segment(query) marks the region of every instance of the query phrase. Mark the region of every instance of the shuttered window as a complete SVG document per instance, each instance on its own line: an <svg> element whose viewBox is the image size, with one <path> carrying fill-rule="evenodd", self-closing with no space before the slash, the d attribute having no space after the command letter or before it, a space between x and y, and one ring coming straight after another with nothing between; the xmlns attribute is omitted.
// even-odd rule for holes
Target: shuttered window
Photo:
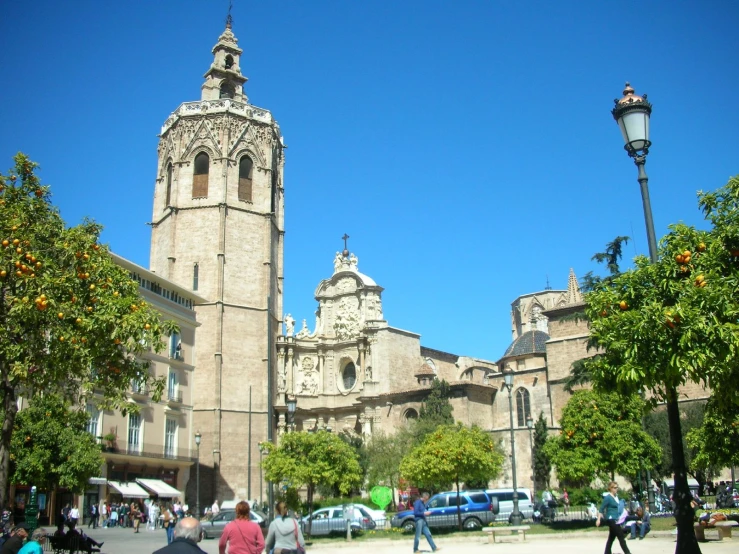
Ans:
<svg viewBox="0 0 739 554"><path fill-rule="evenodd" d="M208 194L209 158L206 153L201 152L195 157L194 164L194 170L192 196L194 198L207 198Z"/></svg>
<svg viewBox="0 0 739 554"><path fill-rule="evenodd" d="M252 181L253 161L247 156L243 156L240 161L239 166L238 197L240 201L252 202Z"/></svg>
<svg viewBox="0 0 739 554"><path fill-rule="evenodd" d="M166 171L166 198L165 207L170 206L171 204L171 191L172 183L173 167L171 163L168 163Z"/></svg>

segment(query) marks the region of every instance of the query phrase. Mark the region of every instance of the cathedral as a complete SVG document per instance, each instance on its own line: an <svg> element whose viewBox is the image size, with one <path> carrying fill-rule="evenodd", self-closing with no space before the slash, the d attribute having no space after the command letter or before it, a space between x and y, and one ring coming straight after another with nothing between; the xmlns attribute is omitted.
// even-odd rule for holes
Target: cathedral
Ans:
<svg viewBox="0 0 739 554"><path fill-rule="evenodd" d="M369 438L375 433L390 433L417 415L435 377L450 382L455 419L467 425L476 424L502 441L505 452L510 450L511 423L509 405L513 406L518 485L531 487L531 433L526 421L543 413L551 429L557 430L559 415L569 396L562 388L572 363L586 354L587 324L565 317L584 308L576 277L571 270L566 288L522 295L511 304L511 344L498 360L482 360L422 346L420 334L394 327L383 317L382 286L361 271L357 254L344 250L326 258L327 277L317 284L315 321L303 319L299 325L283 307L284 197L290 191L283 178L285 148L279 125L271 113L248 102L240 60L242 52L229 22L212 50L213 62L205 73L199 100L182 103L165 121L161 129L153 204L150 271L200 297L193 306L197 319L192 358L192 429L199 431L200 493L204 506L215 500L260 497L266 484L261 480L259 444L294 430L324 430ZM512 478L510 465L493 485L510 486ZM504 386L503 372L513 371L514 383L510 390ZM190 472L187 497L194 497L194 472Z"/></svg>

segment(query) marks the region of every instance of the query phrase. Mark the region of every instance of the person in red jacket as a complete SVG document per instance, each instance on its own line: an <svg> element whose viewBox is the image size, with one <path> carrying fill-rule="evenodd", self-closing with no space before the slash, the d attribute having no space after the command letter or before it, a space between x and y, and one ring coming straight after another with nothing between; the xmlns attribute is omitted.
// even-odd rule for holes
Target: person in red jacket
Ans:
<svg viewBox="0 0 739 554"><path fill-rule="evenodd" d="M236 505L235 512L235 519L226 525L219 542L219 554L225 554L227 545L229 554L261 554L265 546L264 538L261 529L258 524L250 520L250 508L247 502L241 501Z"/></svg>

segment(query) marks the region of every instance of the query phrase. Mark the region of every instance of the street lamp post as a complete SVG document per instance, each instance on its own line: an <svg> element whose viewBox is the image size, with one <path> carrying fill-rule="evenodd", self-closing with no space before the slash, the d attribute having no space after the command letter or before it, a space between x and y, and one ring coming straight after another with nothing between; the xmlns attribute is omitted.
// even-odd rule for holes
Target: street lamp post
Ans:
<svg viewBox="0 0 739 554"><path fill-rule="evenodd" d="M200 460L199 462L200 454L199 455L202 435L196 430L195 437L195 441L197 449L196 476L196 517L199 519L201 515L200 508Z"/></svg>
<svg viewBox="0 0 739 554"><path fill-rule="evenodd" d="M263 470L262 466L263 462L263 457L267 450L265 445L261 444L259 445L260 457L260 504L264 505L263 504ZM272 509L272 507L269 507L268 511Z"/></svg>
<svg viewBox="0 0 739 554"><path fill-rule="evenodd" d="M531 460L532 478L532 498L535 499L536 497L535 481L536 477L535 472L534 446L533 439L533 433L534 421L531 415L529 414L526 419L526 425L529 431L530 439Z"/></svg>
<svg viewBox="0 0 739 554"><path fill-rule="evenodd" d="M512 395L513 381L513 372L509 364L503 369L504 381L504 385L508 391L509 401L511 444L512 475L513 485L513 510L510 517L510 523L515 526L519 526L522 521L522 515L519 510L519 499L517 487L515 448L514 424L513 413Z"/></svg>
<svg viewBox="0 0 739 554"><path fill-rule="evenodd" d="M286 401L288 412L288 424L291 431L295 431L295 423L294 421L297 404L297 400L295 396L289 396Z"/></svg>
<svg viewBox="0 0 739 554"><path fill-rule="evenodd" d="M638 169L638 175L637 179L640 185L647 235L650 259L652 263L657 263L657 247L648 186L648 179L645 169L646 156L652 143L649 139L650 121L652 106L647 100L647 95L640 96L635 94L634 89L626 82L622 98L614 100L615 106L612 111L612 115L618 124L625 143L624 147L628 154L634 161ZM648 499L650 507L654 507L654 492L651 485L651 472L647 467L646 472Z"/></svg>

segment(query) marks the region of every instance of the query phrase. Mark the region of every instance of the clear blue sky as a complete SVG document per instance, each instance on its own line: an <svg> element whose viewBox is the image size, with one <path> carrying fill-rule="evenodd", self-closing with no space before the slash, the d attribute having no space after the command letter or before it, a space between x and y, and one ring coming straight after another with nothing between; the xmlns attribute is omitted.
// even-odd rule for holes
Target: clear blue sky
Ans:
<svg viewBox="0 0 739 554"><path fill-rule="evenodd" d="M702 225L695 199L697 189L715 189L739 172L739 32L739 1L548 2L458 1L391 2L315 1L233 2L234 31L244 51L241 65L251 103L271 110L280 123L288 146L286 172L285 311L313 323L315 285L332 272L332 260L346 231L363 271L384 287L384 313L391 325L420 333L425 346L458 354L497 360L510 342L510 303L520 294L540 291L549 280L553 288L566 288L569 267L579 276L596 267L589 258L617 235L633 236L626 257L648 252L636 172L609 111L627 79L653 102L652 149L646 162L658 238L673 221ZM89 216L106 226L103 239L119 254L147 267L157 139L161 124L181 102L199 100L202 77L212 60L211 49L223 29L228 0L86 1L4 1L0 17L0 66L3 76L0 117L0 167L9 168L13 154L21 149L42 165L42 174L69 225Z"/></svg>

